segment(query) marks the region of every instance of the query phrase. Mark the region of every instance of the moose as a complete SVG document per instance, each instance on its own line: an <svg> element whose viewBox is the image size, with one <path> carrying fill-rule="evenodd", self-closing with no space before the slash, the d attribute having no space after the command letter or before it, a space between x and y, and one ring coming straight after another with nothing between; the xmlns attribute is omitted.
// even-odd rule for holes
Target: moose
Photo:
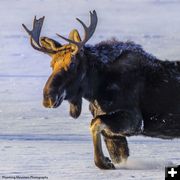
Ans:
<svg viewBox="0 0 180 180"><path fill-rule="evenodd" d="M123 42L113 39L101 42L95 45L86 45L87 41L91 38L95 31L98 21L95 9L90 15L90 25L88 26L78 18L77 19L84 29L84 36L82 40L76 28L71 31L68 38L57 34L61 38L67 42L67 44L62 44L48 37L40 37L41 30L45 16L37 20L35 16L32 30L30 30L23 24L24 28L30 37L30 42L33 48L48 55L52 58L51 62L52 72L45 85L43 92L43 105L47 108L55 108L59 107L63 100L68 100L70 107L70 114L73 118L77 118L81 115L82 97L89 101L89 109L92 114L93 118L90 124L90 130L92 135L94 150L94 159L95 165L101 169L115 169L114 164L126 162L129 155L129 150L126 137L136 135L140 135L166 139L180 138L180 62L176 61L163 61L148 53L139 45L131 41ZM110 158L104 156L101 139L103 138L110 156Z"/></svg>

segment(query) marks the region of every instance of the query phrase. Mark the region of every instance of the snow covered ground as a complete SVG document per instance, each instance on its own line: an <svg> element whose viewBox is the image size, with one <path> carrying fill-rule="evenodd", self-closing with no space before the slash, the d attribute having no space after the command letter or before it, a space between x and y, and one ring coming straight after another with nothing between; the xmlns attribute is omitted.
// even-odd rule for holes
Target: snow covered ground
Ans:
<svg viewBox="0 0 180 180"><path fill-rule="evenodd" d="M80 26L75 20L76 16L87 22L89 17L87 11L96 9L99 19L97 30L89 43L93 44L100 41L113 37L123 40L132 40L142 45L144 49L162 59L180 59L180 1L176 0L78 0L1 0L0 3L0 116L0 180L4 176L46 176L51 180L82 180L111 179L156 180L160 180L164 179L164 167L168 164L180 164L180 140L164 140L140 137L135 137L129 138L130 151L131 155L127 164L119 166L116 170L106 171L97 169L93 162L93 148L89 130L89 124L92 117L88 111L88 103L84 100L83 112L80 118L74 121L68 114L69 109L68 105L65 101L59 109L45 109L42 105L42 89L51 71L49 64L50 60L46 55L36 52L30 47L27 35L21 27L21 23L31 26L34 15L40 17L44 15L46 16L42 34L59 40L55 35L56 32L67 36L69 32L72 28L78 28L82 31Z"/></svg>

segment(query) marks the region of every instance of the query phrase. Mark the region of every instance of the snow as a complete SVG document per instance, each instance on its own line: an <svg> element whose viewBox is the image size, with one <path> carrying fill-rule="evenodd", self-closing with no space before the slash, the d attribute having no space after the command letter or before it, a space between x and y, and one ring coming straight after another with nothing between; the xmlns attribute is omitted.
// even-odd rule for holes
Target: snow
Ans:
<svg viewBox="0 0 180 180"><path fill-rule="evenodd" d="M178 59L180 56L179 47L180 49L180 2L176 0L99 0L75 0L27 0L0 0L0 7L0 103L0 179L4 176L47 176L50 180L73 179L83 180L110 179L156 180L164 179L164 167L169 164L180 164L180 142L178 139L172 140L165 140L140 137L134 137L128 138L131 155L126 165L119 165L116 170L107 171L96 168L93 162L93 148L92 141L90 136L89 127L91 116L88 110L88 104L85 100L83 103L83 111L80 118L75 120L69 117L69 107L65 101L59 109L45 109L42 105L42 93L43 87L47 79L51 72L49 57L34 50L30 47L29 40L21 25L23 22L30 28L34 15L40 17L44 15L46 16L42 34L58 40L55 34L57 32L68 37L68 33L73 28L78 28L82 33L82 28L75 19L76 16L86 22L89 20L88 11L96 9L99 19L97 29L89 43L94 44L112 37L116 37L120 40L125 41L130 40L142 45L143 49L161 59Z"/></svg>

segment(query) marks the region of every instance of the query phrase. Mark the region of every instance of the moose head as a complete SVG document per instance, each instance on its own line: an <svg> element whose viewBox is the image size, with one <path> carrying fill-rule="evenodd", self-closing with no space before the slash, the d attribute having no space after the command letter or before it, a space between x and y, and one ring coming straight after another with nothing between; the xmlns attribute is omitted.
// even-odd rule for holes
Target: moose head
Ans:
<svg viewBox="0 0 180 180"><path fill-rule="evenodd" d="M52 39L47 37L40 37L40 35L44 20L45 16L39 19L34 18L33 26L33 30L29 30L23 23L23 27L30 36L30 42L32 47L37 50L44 53L48 54L52 58L51 62L52 72L45 85L43 93L43 105L48 108L57 108L61 104L63 100L68 100L70 104L70 113L74 118L78 117L81 111L81 107L82 99L80 85L82 77L83 79L84 69L84 63L85 59L83 51L83 48L85 44L92 36L96 28L97 24L97 16L96 11L90 12L90 25L86 26L79 18L76 19L80 22L84 29L84 37L82 41L77 29L73 29L70 33L68 39L58 34L56 35L68 42L69 43L63 45Z"/></svg>

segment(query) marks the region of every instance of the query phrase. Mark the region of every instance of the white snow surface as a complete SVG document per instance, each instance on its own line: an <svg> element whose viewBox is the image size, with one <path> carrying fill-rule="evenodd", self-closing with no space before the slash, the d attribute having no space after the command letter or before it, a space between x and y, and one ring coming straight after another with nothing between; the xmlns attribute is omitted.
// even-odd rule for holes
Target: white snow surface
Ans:
<svg viewBox="0 0 180 180"><path fill-rule="evenodd" d="M47 79L51 72L49 57L32 49L29 43L29 38L22 28L21 24L24 23L31 28L34 15L38 17L46 16L42 34L60 41L54 33L59 33L66 36L72 28L78 28L82 33L82 29L74 17L78 17L87 23L89 16L88 11L96 9L99 20L96 32L89 42L91 45L113 37L123 41L130 40L142 45L145 50L150 53L161 59L166 59L175 60L180 58L180 1L176 0L69 0L1 0L0 4L0 117L0 180L5 176L46 176L51 180L75 180L120 179L124 180L128 179L139 180L163 180L165 175L164 169L167 164L180 164L180 142L178 139L172 140L165 140L141 137L134 137L128 138L130 151L130 157L126 165L119 165L116 170L100 170L95 167L93 160L93 147L89 129L89 124L92 118L88 110L88 102L84 100L82 113L79 119L75 120L70 117L68 113L69 109L68 105L65 101L58 109L45 109L42 105L42 93L43 87ZM108 154L104 148L106 156Z"/></svg>

